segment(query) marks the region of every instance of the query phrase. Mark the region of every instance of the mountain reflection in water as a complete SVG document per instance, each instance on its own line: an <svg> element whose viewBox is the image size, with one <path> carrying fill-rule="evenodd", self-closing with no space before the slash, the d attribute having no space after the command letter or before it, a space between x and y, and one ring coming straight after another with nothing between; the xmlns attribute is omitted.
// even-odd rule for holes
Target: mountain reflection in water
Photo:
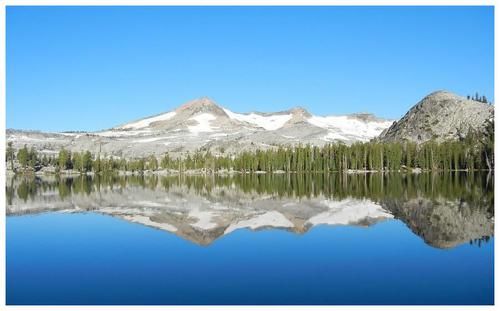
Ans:
<svg viewBox="0 0 500 311"><path fill-rule="evenodd" d="M221 176L83 176L71 178L45 177L20 177L8 179L6 188L7 200L7 216L48 212L94 212L109 215L169 232L200 245L208 245L218 238L241 228L256 229L277 228L303 234L315 225L336 225L369 226L378 222L394 218L403 221L412 232L420 237L428 244L437 248L451 248L464 243L479 243L490 238L494 231L494 206L493 177L485 174L467 174L463 173L427 174L365 174L361 175L325 174L276 174Z"/></svg>

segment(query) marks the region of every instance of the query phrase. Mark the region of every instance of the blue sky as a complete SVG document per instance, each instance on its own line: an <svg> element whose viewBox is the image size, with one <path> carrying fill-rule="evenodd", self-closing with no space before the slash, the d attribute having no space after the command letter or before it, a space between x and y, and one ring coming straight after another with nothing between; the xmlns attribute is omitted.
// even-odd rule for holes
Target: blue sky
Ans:
<svg viewBox="0 0 500 311"><path fill-rule="evenodd" d="M296 106L301 106L318 115L372 112L381 117L398 118L426 94L439 89L446 89L462 95L478 92L493 100L494 56L493 7L7 7L7 93L6 122L8 128L45 130L49 131L105 129L127 121L170 110L191 99L206 95L235 112L284 110Z"/></svg>

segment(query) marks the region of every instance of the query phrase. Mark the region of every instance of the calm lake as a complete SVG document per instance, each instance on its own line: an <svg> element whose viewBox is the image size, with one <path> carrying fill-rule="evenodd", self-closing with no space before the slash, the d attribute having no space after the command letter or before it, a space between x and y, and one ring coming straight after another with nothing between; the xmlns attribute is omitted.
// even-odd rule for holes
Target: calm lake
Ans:
<svg viewBox="0 0 500 311"><path fill-rule="evenodd" d="M6 293L8 305L55 304L258 304L494 304L494 178L485 174L426 174L390 174L345 175L339 174L288 174L238 175L233 177L211 176L135 177L7 178Z"/></svg>

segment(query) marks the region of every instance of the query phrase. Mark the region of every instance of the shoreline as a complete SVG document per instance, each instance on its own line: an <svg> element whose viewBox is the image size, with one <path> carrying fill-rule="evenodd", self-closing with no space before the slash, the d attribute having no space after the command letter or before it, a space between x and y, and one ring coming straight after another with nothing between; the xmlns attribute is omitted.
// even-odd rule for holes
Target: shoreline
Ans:
<svg viewBox="0 0 500 311"><path fill-rule="evenodd" d="M130 176L211 176L256 175L270 175L297 174L343 174L347 175L362 174L387 174L391 173L406 174L437 173L454 173L461 172L465 173L484 172L494 172L494 170L479 169L471 170L464 169L456 170L423 170L419 168L411 169L389 170L354 170L350 169L345 171L286 171L279 170L273 171L246 171L224 170L215 171L201 169L181 171L175 170L159 170L153 171L149 170L141 171L115 171L98 173L90 172L86 172L82 173L74 170L66 170L61 172L49 171L34 171L15 172L9 169L6 170L6 177L25 176L50 176L71 177L105 175Z"/></svg>

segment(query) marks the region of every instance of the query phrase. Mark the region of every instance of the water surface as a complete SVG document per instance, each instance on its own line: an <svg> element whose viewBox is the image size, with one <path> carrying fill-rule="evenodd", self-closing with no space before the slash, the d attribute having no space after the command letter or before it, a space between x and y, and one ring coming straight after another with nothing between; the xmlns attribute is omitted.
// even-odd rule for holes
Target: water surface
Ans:
<svg viewBox="0 0 500 311"><path fill-rule="evenodd" d="M458 174L384 175L296 175L292 174L224 177L115 177L59 179L53 178L33 179L19 178L7 180L7 304L493 304L493 180L491 176Z"/></svg>

